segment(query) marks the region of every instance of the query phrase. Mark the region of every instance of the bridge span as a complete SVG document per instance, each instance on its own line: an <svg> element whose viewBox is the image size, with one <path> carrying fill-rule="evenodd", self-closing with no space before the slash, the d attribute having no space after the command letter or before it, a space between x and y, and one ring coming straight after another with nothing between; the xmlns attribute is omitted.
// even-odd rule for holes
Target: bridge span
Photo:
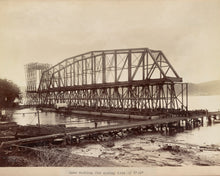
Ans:
<svg viewBox="0 0 220 176"><path fill-rule="evenodd" d="M68 104L69 108L76 109L82 109L92 111L101 111L127 113L138 112L142 114L149 114L157 112L162 112L171 113L175 111L188 112L188 88L187 83L182 83L182 79L175 70L162 51L158 50L154 50L147 48L134 48L132 49L123 49L107 50L93 51L89 52L65 59L57 64L44 70L41 76L37 89L32 86L27 86L27 93L30 99L29 104L40 105L46 107L52 107L57 103L64 103Z"/></svg>

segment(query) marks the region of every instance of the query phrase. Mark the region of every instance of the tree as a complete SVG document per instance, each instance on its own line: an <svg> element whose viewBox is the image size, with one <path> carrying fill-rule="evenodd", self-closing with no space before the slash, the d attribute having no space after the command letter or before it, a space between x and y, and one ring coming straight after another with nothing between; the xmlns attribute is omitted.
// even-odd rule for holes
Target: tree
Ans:
<svg viewBox="0 0 220 176"><path fill-rule="evenodd" d="M10 81L6 79L0 79L0 108L4 107L2 108L10 107L14 105L14 102L15 98L20 98L20 93L21 95L19 87L11 81Z"/></svg>

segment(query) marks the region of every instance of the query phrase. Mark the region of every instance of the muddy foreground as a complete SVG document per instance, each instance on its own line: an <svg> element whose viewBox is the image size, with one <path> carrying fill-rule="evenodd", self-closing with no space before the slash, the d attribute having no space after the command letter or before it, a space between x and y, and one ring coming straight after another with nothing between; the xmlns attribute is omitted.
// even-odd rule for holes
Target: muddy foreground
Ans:
<svg viewBox="0 0 220 176"><path fill-rule="evenodd" d="M50 167L58 166L61 167L117 167L143 167L166 166L220 166L220 146L214 145L206 145L202 146L182 143L179 141L175 141L167 136L162 136L158 134L148 135L135 136L115 141L111 140L107 142L88 144L81 144L77 146L69 146L57 147L53 146L47 147L28 148L20 149L15 152L11 151L1 154L1 158L0 162L1 166L13 166L20 167L18 166L39 167L37 166Z"/></svg>
<svg viewBox="0 0 220 176"><path fill-rule="evenodd" d="M213 145L209 146L201 146L189 144L185 144L177 141L173 141L173 139L165 136L155 135L141 135L143 136L134 137L117 141L115 141L113 147L106 147L106 145L100 144L96 144L84 146L84 148L74 147L71 153L86 156L92 156L97 158L104 159L110 161L119 166L137 167L154 166L191 166L195 165L204 166L220 166L220 146Z"/></svg>

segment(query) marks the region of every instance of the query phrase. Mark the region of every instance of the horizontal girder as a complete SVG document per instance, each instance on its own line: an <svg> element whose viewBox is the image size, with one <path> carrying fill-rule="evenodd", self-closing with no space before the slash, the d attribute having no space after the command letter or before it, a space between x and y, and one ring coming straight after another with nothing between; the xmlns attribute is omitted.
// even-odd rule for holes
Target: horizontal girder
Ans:
<svg viewBox="0 0 220 176"><path fill-rule="evenodd" d="M67 103L70 107L87 109L96 110L100 110L107 109L115 111L121 110L122 111L130 111L134 110L143 111L147 111L155 109L161 109L172 110L174 109L187 110L187 84L179 83L180 84L164 83L166 84L147 85L137 86L113 87L100 88L88 89L82 89L67 91L60 91L48 92L40 93L40 105L53 105L57 103Z"/></svg>
<svg viewBox="0 0 220 176"><path fill-rule="evenodd" d="M146 85L155 85L159 84L170 83L165 79L153 79L151 80L136 81L128 82L119 82L112 84L113 83L98 84L92 85L92 84L84 86L85 85L67 86L62 88L62 89L58 87L52 88L50 88L49 92L64 91L70 91L86 89L106 88L121 87L137 86ZM177 81L175 80L181 81L181 78L175 78L177 79L171 78L170 77L170 81ZM41 90L43 91L38 91L39 93L48 92L48 90ZM32 92L34 93L33 90Z"/></svg>

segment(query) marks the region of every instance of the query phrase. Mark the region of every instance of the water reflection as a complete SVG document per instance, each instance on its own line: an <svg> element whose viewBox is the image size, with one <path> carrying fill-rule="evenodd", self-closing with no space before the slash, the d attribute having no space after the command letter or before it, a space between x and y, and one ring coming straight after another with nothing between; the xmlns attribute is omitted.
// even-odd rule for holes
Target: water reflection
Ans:
<svg viewBox="0 0 220 176"><path fill-rule="evenodd" d="M116 125L123 122L126 122L126 120L118 119L112 119L100 117L86 116L75 115L71 114L72 115L67 115L62 113L48 112L41 112L39 113L40 123L42 125L51 125L64 124L68 127L87 127L91 128L105 126L112 125ZM36 111L36 109L32 108L33 109L28 109L16 110L13 115L11 121L17 122L17 124L22 125L34 125L38 124L38 119Z"/></svg>

